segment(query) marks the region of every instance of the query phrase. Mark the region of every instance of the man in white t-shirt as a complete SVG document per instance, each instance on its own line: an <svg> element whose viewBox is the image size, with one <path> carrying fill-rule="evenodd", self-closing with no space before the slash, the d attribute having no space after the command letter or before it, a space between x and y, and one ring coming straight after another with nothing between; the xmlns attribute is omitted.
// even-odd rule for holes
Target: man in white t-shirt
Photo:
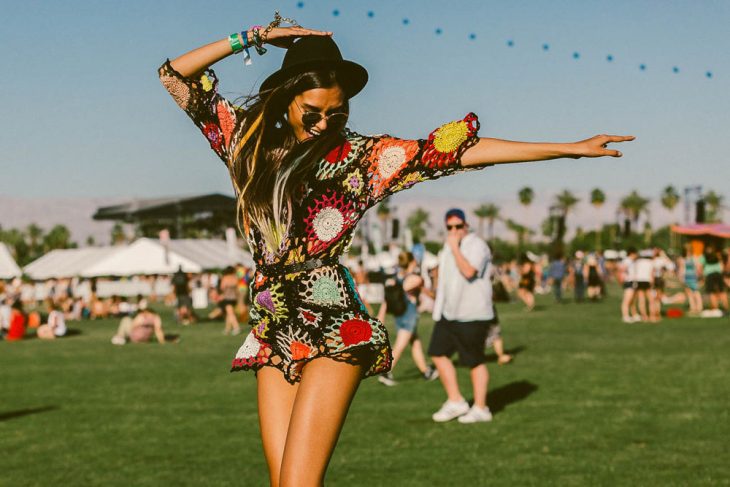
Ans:
<svg viewBox="0 0 730 487"><path fill-rule="evenodd" d="M484 345L490 323L494 318L492 299L492 288L489 276L491 253L486 243L469 231L464 212L459 209L451 209L446 213L445 222L448 234L447 241L439 255L439 275L433 314L435 324L428 352L439 372L439 377L449 398L432 417L435 422L444 422L457 418L462 423L469 423L491 421L492 415L486 403L488 372L485 362ZM455 368L450 358L455 352L459 353L460 362L471 369L470 373L475 403L471 409L460 392Z"/></svg>

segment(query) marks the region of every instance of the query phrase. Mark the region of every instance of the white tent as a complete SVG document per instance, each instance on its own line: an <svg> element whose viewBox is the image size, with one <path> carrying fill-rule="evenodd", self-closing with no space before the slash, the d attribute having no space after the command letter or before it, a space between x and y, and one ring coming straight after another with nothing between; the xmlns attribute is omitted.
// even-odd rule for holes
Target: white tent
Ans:
<svg viewBox="0 0 730 487"><path fill-rule="evenodd" d="M14 260L8 248L4 243L0 242L0 279L11 279L21 275L21 271Z"/></svg>
<svg viewBox="0 0 730 487"><path fill-rule="evenodd" d="M35 280L44 280L54 278L65 278L79 276L84 270L107 257L123 250L127 246L117 246L115 247L92 247L77 249L59 249L51 251L25 266L24 271L28 276Z"/></svg>
<svg viewBox="0 0 730 487"><path fill-rule="evenodd" d="M224 240L189 239L171 240L166 247L157 239L140 238L121 251L106 258L85 269L80 275L84 277L147 275L152 274L172 274L181 266L184 272L198 273L208 269L221 268L238 263L253 263L250 254L238 248L230 250Z"/></svg>

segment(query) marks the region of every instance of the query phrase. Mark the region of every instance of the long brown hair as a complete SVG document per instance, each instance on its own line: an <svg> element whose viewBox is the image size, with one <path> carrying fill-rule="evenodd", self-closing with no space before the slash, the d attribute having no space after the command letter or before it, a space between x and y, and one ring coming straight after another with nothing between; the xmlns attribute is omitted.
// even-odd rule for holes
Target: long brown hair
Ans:
<svg viewBox="0 0 730 487"><path fill-rule="evenodd" d="M277 252L291 225L293 200L303 181L307 181L318 161L343 140L343 127L330 127L322 134L299 143L286 117L289 105L297 94L316 88L331 88L339 85L336 70L326 69L301 73L267 92L263 92L244 100L245 119L239 130L243 133L230 155L228 165L237 198L237 220L242 234L247 235L250 224L258 229L270 251ZM348 112L348 101L346 100L342 111Z"/></svg>

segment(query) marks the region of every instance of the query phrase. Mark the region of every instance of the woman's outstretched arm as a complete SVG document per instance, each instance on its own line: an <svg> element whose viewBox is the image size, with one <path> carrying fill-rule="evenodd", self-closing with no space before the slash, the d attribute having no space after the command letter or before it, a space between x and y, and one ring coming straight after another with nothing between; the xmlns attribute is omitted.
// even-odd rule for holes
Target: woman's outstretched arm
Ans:
<svg viewBox="0 0 730 487"><path fill-rule="evenodd" d="M225 38L192 50L171 61L172 67L183 76L190 77L200 73L217 62L233 54L228 38ZM279 47L288 47L295 38L314 35L332 35L332 32L321 31L299 27L283 27L272 29L267 36L266 43ZM247 31L248 44L253 46L253 35L252 31ZM243 46L242 35L238 33L239 40Z"/></svg>
<svg viewBox="0 0 730 487"><path fill-rule="evenodd" d="M464 152L462 159L462 166L478 166L496 164L526 162L547 160L563 158L600 157L604 156L619 157L623 156L620 151L607 148L607 144L634 140L634 136L599 135L582 141L571 143L542 143L520 142L489 138L482 138L473 146Z"/></svg>

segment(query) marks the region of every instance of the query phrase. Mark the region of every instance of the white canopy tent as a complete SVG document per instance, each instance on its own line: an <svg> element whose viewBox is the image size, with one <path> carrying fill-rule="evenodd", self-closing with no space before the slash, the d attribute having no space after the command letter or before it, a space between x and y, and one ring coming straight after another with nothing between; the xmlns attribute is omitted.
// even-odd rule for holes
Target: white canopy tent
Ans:
<svg viewBox="0 0 730 487"><path fill-rule="evenodd" d="M0 242L0 279L11 279L21 275L21 270L16 263L7 247L4 243Z"/></svg>
<svg viewBox="0 0 730 487"><path fill-rule="evenodd" d="M225 240L199 239L170 240L166 246L156 239L141 238L130 244L118 246L55 250L41 257L24 268L25 273L35 280L44 280L54 278L87 277L126 277L138 275L173 274L181 265L184 272L198 273L207 270L221 268L239 263L253 267L253 259L249 253L236 246L230 246Z"/></svg>
<svg viewBox="0 0 730 487"><path fill-rule="evenodd" d="M42 256L24 267L24 272L34 280L45 280L55 278L68 278L78 276L86 269L107 257L123 250L126 246L117 246L113 247L92 247L77 249L60 249L54 250Z"/></svg>
<svg viewBox="0 0 730 487"><path fill-rule="evenodd" d="M122 276L161 274L173 274L180 266L184 272L197 273L207 270L221 268L238 263L252 265L253 261L249 253L237 247L230 248L224 240L190 239L172 240L166 245L155 239L141 238L117 253L113 254L89 267L79 274L83 277Z"/></svg>

